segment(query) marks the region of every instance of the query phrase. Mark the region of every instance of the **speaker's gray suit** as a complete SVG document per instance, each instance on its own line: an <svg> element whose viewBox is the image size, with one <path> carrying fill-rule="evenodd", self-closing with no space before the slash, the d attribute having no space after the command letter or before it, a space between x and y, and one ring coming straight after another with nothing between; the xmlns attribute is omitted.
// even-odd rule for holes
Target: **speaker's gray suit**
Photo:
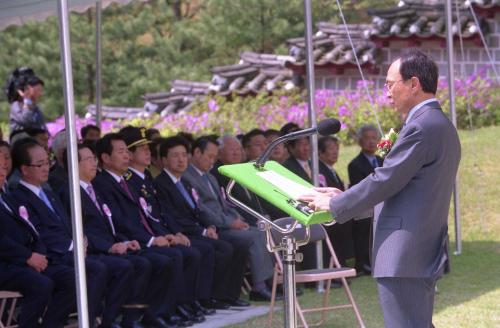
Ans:
<svg viewBox="0 0 500 328"><path fill-rule="evenodd" d="M265 234L254 227L251 227L247 230L235 230L230 228L233 221L240 216L236 210L230 207L227 203L221 196L221 189L215 177L208 172L207 175L211 185L211 188L194 167L190 164L183 176L198 193L199 199L197 200L200 211L200 219L204 224L216 226L222 238L235 238L248 240L250 245L249 251L250 265L253 280L256 282L262 282L272 277L274 269L271 256L266 247Z"/></svg>
<svg viewBox="0 0 500 328"><path fill-rule="evenodd" d="M460 159L461 149L459 140L456 130L444 113L437 102L431 102L417 110L401 131L396 142L381 167L362 181L338 197L331 199L330 208L335 218L340 222L344 222L354 217L365 209L375 206L373 258L373 275L377 280L381 305L387 327L431 327L432 310L435 282L440 275L447 257L447 220L452 190Z"/></svg>

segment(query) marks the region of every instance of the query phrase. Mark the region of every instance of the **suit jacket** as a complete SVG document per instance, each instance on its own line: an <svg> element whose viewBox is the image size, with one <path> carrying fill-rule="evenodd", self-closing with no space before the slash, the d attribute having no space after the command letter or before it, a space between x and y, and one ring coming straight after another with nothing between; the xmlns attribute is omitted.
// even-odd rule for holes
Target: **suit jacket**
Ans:
<svg viewBox="0 0 500 328"><path fill-rule="evenodd" d="M183 184L195 206L194 210L187 202L179 191L170 177L163 169L160 174L154 179L154 185L158 193L158 197L165 205L170 214L179 226L184 234L192 236L201 236L206 226L200 221L200 212L195 200L192 196L193 187L184 179L180 179Z"/></svg>
<svg viewBox="0 0 500 328"><path fill-rule="evenodd" d="M438 103L433 101L417 110L408 123L404 126L390 152L385 159L383 167L376 168L374 173L339 196L330 200L330 208L335 218L341 222L348 220L367 208L377 205L375 209L374 232L374 241L372 258L374 263L373 272L375 277L432 277L436 275L447 260L447 220L452 191L461 155L461 148L456 129L442 111Z"/></svg>
<svg viewBox="0 0 500 328"><path fill-rule="evenodd" d="M98 208L84 189L80 187L81 204L82 212L82 219L84 231L88 241L88 245L87 252L90 254L99 254L103 253L107 254L113 244L126 240L125 236L113 230L114 227L111 216L111 223L109 218L105 216L103 208L104 203L98 191L94 188L97 200L100 206L100 210ZM70 208L70 197L68 192L62 194L62 199L64 204L69 211Z"/></svg>
<svg viewBox="0 0 500 328"><path fill-rule="evenodd" d="M158 193L154 185L152 176L148 170L144 171L145 177L144 179L130 169L127 173L128 180L127 178L126 180L130 188L134 190L136 194L144 198L148 205L148 209L153 217L159 220L161 224L159 226L162 235L171 234L176 234L182 230L170 213L163 202L158 197Z"/></svg>
<svg viewBox="0 0 500 328"><path fill-rule="evenodd" d="M41 239L47 248L47 255L55 263L66 263L72 256L70 249L72 245L72 230L71 221L64 207L56 194L49 190L44 189L44 191L50 201L54 211L53 211L34 193L20 182L12 192L13 198L19 203L25 204L29 212L30 220L38 231Z"/></svg>
<svg viewBox="0 0 500 328"><path fill-rule="evenodd" d="M360 152L357 157L356 157L349 163L348 168L349 177L350 183L350 187L358 183L366 177L374 172L374 169L372 165L363 153L364 152ZM383 160L380 156L376 156L379 167L383 166Z"/></svg>
<svg viewBox="0 0 500 328"><path fill-rule="evenodd" d="M183 176L195 189L200 197L197 202L200 212L200 220L206 225L213 225L222 229L229 229L233 221L240 216L236 210L228 205L227 201L222 196L221 188L213 174L207 173L212 189L209 186L192 165L190 165Z"/></svg>
<svg viewBox="0 0 500 328"><path fill-rule="evenodd" d="M321 160L317 163L319 163L319 174L323 175L324 179L325 177L326 186L331 187L333 187L339 189L343 191L345 190L344 183L332 167L330 167L324 163Z"/></svg>
<svg viewBox="0 0 500 328"><path fill-rule="evenodd" d="M139 197L132 188L129 187L132 197L128 195L110 173L103 169L92 182L99 193L102 199L108 206L112 213L115 229L129 240L136 240L143 245L147 245L151 238L161 234L162 228L158 226L161 224L146 214L142 212L153 232L153 235L148 232L141 221L141 211L143 211L139 203Z"/></svg>
<svg viewBox="0 0 500 328"><path fill-rule="evenodd" d="M7 209L4 205L0 204L0 283L2 280L1 275L3 268L10 264L26 265L26 261L30 258L33 252L42 254L46 254L46 248L41 239L37 230L33 225L26 221L30 219L28 211L27 220L21 217L19 213L20 204L8 195L1 195L9 209Z"/></svg>
<svg viewBox="0 0 500 328"><path fill-rule="evenodd" d="M288 159L283 163L283 166L303 179L308 182L312 183L312 179L308 176L306 172L302 166L295 157L294 157L290 155Z"/></svg>

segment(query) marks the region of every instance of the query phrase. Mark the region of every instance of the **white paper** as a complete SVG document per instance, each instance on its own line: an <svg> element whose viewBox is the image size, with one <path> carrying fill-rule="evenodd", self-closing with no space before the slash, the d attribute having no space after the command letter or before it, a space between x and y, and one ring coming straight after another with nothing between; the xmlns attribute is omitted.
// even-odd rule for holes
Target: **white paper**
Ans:
<svg viewBox="0 0 500 328"><path fill-rule="evenodd" d="M294 181L279 174L273 171L266 171L264 172L258 172L257 175L258 175L276 187L291 198L297 200L301 196L308 194L315 194L318 192L311 188L312 187L307 187Z"/></svg>

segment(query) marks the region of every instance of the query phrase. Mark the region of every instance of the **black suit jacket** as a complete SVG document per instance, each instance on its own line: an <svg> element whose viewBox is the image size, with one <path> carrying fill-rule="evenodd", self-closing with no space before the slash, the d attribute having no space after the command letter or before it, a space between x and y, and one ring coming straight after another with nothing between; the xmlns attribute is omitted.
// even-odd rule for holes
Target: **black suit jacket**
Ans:
<svg viewBox="0 0 500 328"><path fill-rule="evenodd" d="M153 231L153 235L148 232L141 221L141 211L143 211L139 203L139 197L132 188L129 187L132 198L126 193L112 175L103 169L92 182L102 198L102 201L106 203L112 212L113 220L116 230L130 240L136 240L143 245L146 245L154 236L161 235L162 228L159 227L159 223L152 219L148 215L143 212L149 225Z"/></svg>
<svg viewBox="0 0 500 328"><path fill-rule="evenodd" d="M349 163L348 168L350 187L354 186L365 178L369 175L374 172L374 168L364 154L360 152L357 157L356 157ZM383 160L380 156L376 156L378 163L378 165L380 168L383 164Z"/></svg>
<svg viewBox="0 0 500 328"><path fill-rule="evenodd" d="M2 271L1 267L11 264L25 265L27 261L31 256L34 251L41 254L46 254L46 248L39 236L40 235L32 223L31 227L19 214L19 208L24 205L20 204L8 195L1 195L10 210L7 209L4 205L0 204L0 282L2 281Z"/></svg>
<svg viewBox="0 0 500 328"><path fill-rule="evenodd" d="M107 254L113 244L126 240L125 236L117 232L113 233L113 228L110 224L114 224L111 217L111 222L105 214L103 208L103 202L98 191L94 188L97 200L100 206L100 211L85 190L81 186L80 188L82 216L84 231L88 241L88 245L87 252L90 254L99 254L103 253ZM70 207L70 200L69 193L64 193L62 197L63 202L68 210Z"/></svg>
<svg viewBox="0 0 500 328"><path fill-rule="evenodd" d="M189 205L175 185L169 175L163 170L154 180L154 185L158 193L159 198L165 205L170 214L181 228L183 233L193 236L201 236L205 227L201 224L199 211L196 206L196 202L192 195L193 188L191 186L186 180L182 179L181 180L187 192L189 193L192 200L195 205L194 209Z"/></svg>
<svg viewBox="0 0 500 328"><path fill-rule="evenodd" d="M300 177L306 181L310 182L312 185L312 181L311 179L296 158L292 156L290 156L283 164L283 166Z"/></svg>
<svg viewBox="0 0 500 328"><path fill-rule="evenodd" d="M345 187L344 188L344 183L341 179L336 172L334 174L333 168L328 167L327 165L320 160L319 163L319 174L323 175L325 179L326 185L328 187L333 187L341 190L344 191Z"/></svg>
<svg viewBox="0 0 500 328"><path fill-rule="evenodd" d="M158 193L154 185L152 176L148 170L145 171L145 178L143 179L136 173L129 169L126 176L126 180L130 188L134 190L138 195L146 200L151 215L155 218L159 220L161 224L159 225L163 231L162 232L163 235L168 234L176 234L182 230L175 220L170 214L164 203L158 198Z"/></svg>
<svg viewBox="0 0 500 328"><path fill-rule="evenodd" d="M72 232L71 221L64 207L58 197L52 191L44 189L44 191L50 201L54 211L51 210L38 196L20 182L12 192L13 198L19 203L25 204L30 214L30 220L39 233L41 239L47 248L47 256L55 263L65 263L71 260L72 253L69 250L72 243Z"/></svg>

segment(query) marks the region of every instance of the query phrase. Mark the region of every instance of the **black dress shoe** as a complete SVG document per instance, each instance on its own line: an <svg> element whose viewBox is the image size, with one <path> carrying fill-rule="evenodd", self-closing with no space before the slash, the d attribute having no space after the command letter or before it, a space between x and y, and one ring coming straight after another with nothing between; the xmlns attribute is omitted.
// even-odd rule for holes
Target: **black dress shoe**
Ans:
<svg viewBox="0 0 500 328"><path fill-rule="evenodd" d="M264 290L254 291L250 291L250 300L253 301L271 301L272 296L271 292L267 289L262 289ZM284 298L282 296L277 294L275 298L276 301L281 300Z"/></svg>
<svg viewBox="0 0 500 328"><path fill-rule="evenodd" d="M145 321L142 322L143 326L150 328L176 328L179 326L175 325L171 325L166 322L166 321L159 317L158 317L153 320L149 320Z"/></svg>
<svg viewBox="0 0 500 328"><path fill-rule="evenodd" d="M184 320L190 321L194 323L200 323L205 321L205 318L203 314L197 313L193 313L193 310L191 309L186 305L182 305L177 307L177 314Z"/></svg>
<svg viewBox="0 0 500 328"><path fill-rule="evenodd" d="M137 322L127 323L128 324L122 323L121 326L123 328L145 328L145 326L139 322L135 321Z"/></svg>
<svg viewBox="0 0 500 328"><path fill-rule="evenodd" d="M227 309L231 306L230 305L223 301L212 299L210 300L204 300L200 302L202 305L204 307L208 309L221 310Z"/></svg>
<svg viewBox="0 0 500 328"><path fill-rule="evenodd" d="M214 309L205 308L199 301L194 301L192 305L191 303L191 308L196 311L201 312L204 316L216 314L216 310Z"/></svg>
<svg viewBox="0 0 500 328"><path fill-rule="evenodd" d="M175 326L180 328L189 327L193 325L194 324L193 322L188 320L184 320L180 317L176 315L172 315L172 316L164 318L164 321L168 324L174 327Z"/></svg>
<svg viewBox="0 0 500 328"><path fill-rule="evenodd" d="M250 303L244 300L240 299L232 300L232 299L230 300L224 300L224 302L231 306L238 307L246 307L250 306Z"/></svg>

